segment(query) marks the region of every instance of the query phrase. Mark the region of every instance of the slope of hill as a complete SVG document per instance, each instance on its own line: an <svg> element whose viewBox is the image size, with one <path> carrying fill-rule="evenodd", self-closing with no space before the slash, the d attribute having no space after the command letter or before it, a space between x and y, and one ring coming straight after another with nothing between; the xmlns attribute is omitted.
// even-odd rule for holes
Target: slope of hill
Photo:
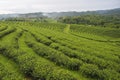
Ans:
<svg viewBox="0 0 120 80"><path fill-rule="evenodd" d="M35 80L119 80L120 78L120 63L119 65L120 59L120 35L116 33L120 31L120 30L115 29L111 28L105 28L104 31L100 28L94 27L86 27L82 26L70 25L59 23L47 23L31 22L7 21L4 21L0 22L0 54L1 52L0 59L0 79L3 80ZM9 59L10 63L7 63L8 59ZM110 32L113 35L109 35ZM101 34L99 33L102 32ZM114 40L119 40L117 41ZM20 75L19 77L17 76Z"/></svg>

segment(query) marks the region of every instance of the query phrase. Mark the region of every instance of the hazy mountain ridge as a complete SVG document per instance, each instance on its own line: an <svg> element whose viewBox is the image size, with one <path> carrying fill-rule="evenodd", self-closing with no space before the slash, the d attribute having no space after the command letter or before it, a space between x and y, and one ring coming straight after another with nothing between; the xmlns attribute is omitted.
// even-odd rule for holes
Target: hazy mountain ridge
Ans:
<svg viewBox="0 0 120 80"><path fill-rule="evenodd" d="M72 12L60 12L56 13L58 12L54 13L56 12L52 13L48 13L48 16L51 17L56 18L57 17L70 16L74 16L87 15L93 14L104 15L120 15L120 8L115 8L117 9L104 10L91 11L79 12L74 11Z"/></svg>
<svg viewBox="0 0 120 80"><path fill-rule="evenodd" d="M55 18L59 17L68 16L75 16L86 15L93 14L106 15L120 15L120 8L115 8L117 9L103 10L92 11L80 12L73 11L67 12L53 12L49 13L39 12L33 13L19 14L2 14L0 15L0 19L3 19L12 17L12 18L16 17L20 18L18 17L27 18L32 18L45 17Z"/></svg>

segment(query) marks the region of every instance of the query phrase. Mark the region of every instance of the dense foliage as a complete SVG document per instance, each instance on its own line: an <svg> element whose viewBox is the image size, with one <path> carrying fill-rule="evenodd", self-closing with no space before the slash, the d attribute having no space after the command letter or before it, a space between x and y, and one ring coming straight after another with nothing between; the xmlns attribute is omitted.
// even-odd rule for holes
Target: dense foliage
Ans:
<svg viewBox="0 0 120 80"><path fill-rule="evenodd" d="M84 15L71 17L62 17L57 20L60 22L72 24L85 24L98 26L109 27L116 28L120 28L120 15L103 15L92 14L88 15Z"/></svg>
<svg viewBox="0 0 120 80"><path fill-rule="evenodd" d="M91 27L88 25L68 25L60 23L43 23L35 22L5 21L1 21L0 24L0 75L0 79L3 80L120 80L120 49L120 33L119 35L120 29L111 28Z"/></svg>

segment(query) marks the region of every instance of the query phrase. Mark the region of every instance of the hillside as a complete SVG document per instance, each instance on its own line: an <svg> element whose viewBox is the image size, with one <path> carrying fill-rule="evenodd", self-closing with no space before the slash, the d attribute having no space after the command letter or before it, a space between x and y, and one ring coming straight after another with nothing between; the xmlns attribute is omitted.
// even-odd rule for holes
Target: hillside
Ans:
<svg viewBox="0 0 120 80"><path fill-rule="evenodd" d="M34 22L8 21L1 21L0 24L0 75L0 79L3 80L120 80L120 63L119 65L120 59L120 29L109 28L91 27L88 25L78 25L58 23L46 23Z"/></svg>
<svg viewBox="0 0 120 80"><path fill-rule="evenodd" d="M119 9L108 10L96 11L86 12L78 16L66 16L60 17L56 20L59 22L70 24L80 24L87 25L85 24L92 26L107 27L116 28L120 28L120 9L118 8Z"/></svg>

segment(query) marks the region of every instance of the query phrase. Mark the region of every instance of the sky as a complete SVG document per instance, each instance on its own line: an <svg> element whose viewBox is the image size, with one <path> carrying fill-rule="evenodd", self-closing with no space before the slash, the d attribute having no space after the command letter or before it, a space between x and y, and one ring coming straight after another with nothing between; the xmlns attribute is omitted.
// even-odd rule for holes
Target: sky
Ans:
<svg viewBox="0 0 120 80"><path fill-rule="evenodd" d="M100 10L111 9L116 8L120 8L120 0L0 0L0 14L18 13L25 13L40 12L61 12L65 11L63 12L70 11L79 11L77 12L84 11Z"/></svg>

